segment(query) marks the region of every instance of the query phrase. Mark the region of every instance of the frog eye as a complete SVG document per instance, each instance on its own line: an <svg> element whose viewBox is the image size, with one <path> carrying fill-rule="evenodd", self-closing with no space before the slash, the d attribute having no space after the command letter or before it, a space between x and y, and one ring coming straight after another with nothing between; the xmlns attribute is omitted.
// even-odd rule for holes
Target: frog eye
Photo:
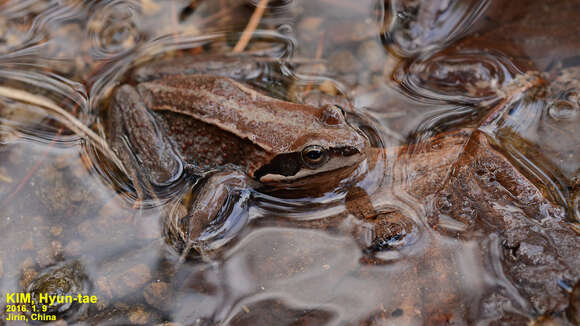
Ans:
<svg viewBox="0 0 580 326"><path fill-rule="evenodd" d="M322 147L318 145L310 145L303 149L301 155L302 161L307 167L312 169L320 167L323 164L328 160L328 154L326 150Z"/></svg>

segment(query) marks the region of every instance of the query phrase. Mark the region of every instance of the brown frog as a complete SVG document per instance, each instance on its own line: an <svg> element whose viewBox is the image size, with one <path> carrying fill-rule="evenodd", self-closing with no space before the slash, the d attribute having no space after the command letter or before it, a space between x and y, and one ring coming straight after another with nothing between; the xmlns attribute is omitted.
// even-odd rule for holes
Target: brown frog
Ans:
<svg viewBox="0 0 580 326"><path fill-rule="evenodd" d="M178 235L185 244L195 238L224 210L224 206L232 203L233 194L247 188L261 188L265 185L288 186L297 183L302 189L315 179L322 180L345 168L355 166L364 159L369 142L366 136L346 120L344 110L336 105L313 106L288 102L264 95L242 82L255 77L257 63L243 58L202 59L195 57L182 57L146 64L133 72L131 81L116 90L109 112L109 138L114 151L120 156L140 197L153 194L160 189L170 186L188 175L203 179L192 202L186 220L190 225Z"/></svg>
<svg viewBox="0 0 580 326"><path fill-rule="evenodd" d="M564 67L552 73L529 72L517 75L498 89L490 103L488 91L472 93L488 101L481 101L482 114L474 126L441 133L409 145L394 148L387 163L390 181L385 186L369 195L361 188L353 187L346 197L346 207L357 219L353 234L366 255L360 261L371 264L391 264L396 259L404 260L409 266L402 275L394 276L401 292L409 295L395 306L422 304L422 316L430 319L422 323L438 323L441 317L468 315L468 309L461 304L466 299L455 289L463 280L449 255L448 240L477 241L479 250L497 250L498 279L508 279L518 296L506 296L521 310L522 316L510 315L500 303L506 298L500 291L482 300L493 309L486 313L502 321L520 318L525 321L512 324L524 324L528 316L551 315L565 310L571 321L577 316L576 289L570 298L561 284L576 285L580 276L580 232L578 228L578 185L580 144L579 137L580 102L577 95L580 88L580 67ZM415 289L421 289L415 299L407 299ZM481 87L489 87L487 83L475 83ZM440 290L434 292L433 284L440 286ZM440 305L446 299L446 308ZM496 242L486 243L491 238Z"/></svg>

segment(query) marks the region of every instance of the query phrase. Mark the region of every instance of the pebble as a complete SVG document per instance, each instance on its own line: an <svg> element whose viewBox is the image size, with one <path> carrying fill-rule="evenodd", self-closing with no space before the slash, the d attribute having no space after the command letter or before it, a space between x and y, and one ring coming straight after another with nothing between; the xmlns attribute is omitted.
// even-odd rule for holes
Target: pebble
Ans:
<svg viewBox="0 0 580 326"><path fill-rule="evenodd" d="M130 322L136 324L140 325L144 325L148 323L150 319L151 315L151 313L147 311L144 310L143 307L139 306L129 312L129 318Z"/></svg>
<svg viewBox="0 0 580 326"><path fill-rule="evenodd" d="M167 307L171 303L172 295L170 287L168 283L164 282L152 282L145 287L143 295L147 303L159 309L163 309Z"/></svg>
<svg viewBox="0 0 580 326"><path fill-rule="evenodd" d="M339 73L353 73L358 71L361 69L361 65L359 61L354 56L351 52L345 50L341 51L335 53L330 56L329 61L334 70Z"/></svg>
<svg viewBox="0 0 580 326"><path fill-rule="evenodd" d="M146 284L151 279L151 275L149 267L143 264L138 264L128 269L120 271L116 270L111 271L108 276L104 276L98 279L96 283L99 290L106 295L107 298L111 299L124 296L136 290Z"/></svg>

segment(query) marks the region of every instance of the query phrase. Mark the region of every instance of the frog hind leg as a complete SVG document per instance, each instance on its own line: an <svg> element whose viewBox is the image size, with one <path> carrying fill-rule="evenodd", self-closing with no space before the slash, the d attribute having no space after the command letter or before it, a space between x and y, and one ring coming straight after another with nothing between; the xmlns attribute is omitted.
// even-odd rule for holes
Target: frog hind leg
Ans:
<svg viewBox="0 0 580 326"><path fill-rule="evenodd" d="M112 148L120 158L128 172L140 199L142 199L146 192L152 192L152 185L161 187L172 183L181 176L183 169L182 161L173 149L171 141L160 131L153 115L148 109L138 93L132 86L124 85L116 91L113 102L109 110L109 136Z"/></svg>
<svg viewBox="0 0 580 326"><path fill-rule="evenodd" d="M203 180L194 190L194 196L189 205L187 214L183 217L169 215L167 220L164 224L164 233L167 243L174 247L181 255L180 259L181 263L187 258L197 254L202 256L223 246L235 237L248 221L248 212L246 208L250 193L249 186L249 177L242 172L234 171L216 172Z"/></svg>

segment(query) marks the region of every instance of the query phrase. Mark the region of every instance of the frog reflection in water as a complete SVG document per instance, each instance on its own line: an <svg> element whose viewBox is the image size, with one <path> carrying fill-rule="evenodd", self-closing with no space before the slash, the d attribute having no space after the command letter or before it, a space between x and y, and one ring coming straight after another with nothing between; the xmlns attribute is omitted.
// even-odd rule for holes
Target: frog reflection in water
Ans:
<svg viewBox="0 0 580 326"><path fill-rule="evenodd" d="M301 189L318 179L317 185L338 179L332 175L362 161L369 146L366 136L346 121L343 108L331 104L317 107L283 101L264 95L241 83L256 71L256 64L226 58L221 61L205 61L193 57L154 62L137 69L132 76L135 85L124 84L116 91L109 113L109 136L113 148L122 159L140 196L144 196L145 192L169 186L185 175L205 176L205 182L196 192L185 221L188 225L179 237L181 244L195 240L223 211L225 205L231 204L235 193L249 187L259 188L266 184L277 188L299 183Z"/></svg>

